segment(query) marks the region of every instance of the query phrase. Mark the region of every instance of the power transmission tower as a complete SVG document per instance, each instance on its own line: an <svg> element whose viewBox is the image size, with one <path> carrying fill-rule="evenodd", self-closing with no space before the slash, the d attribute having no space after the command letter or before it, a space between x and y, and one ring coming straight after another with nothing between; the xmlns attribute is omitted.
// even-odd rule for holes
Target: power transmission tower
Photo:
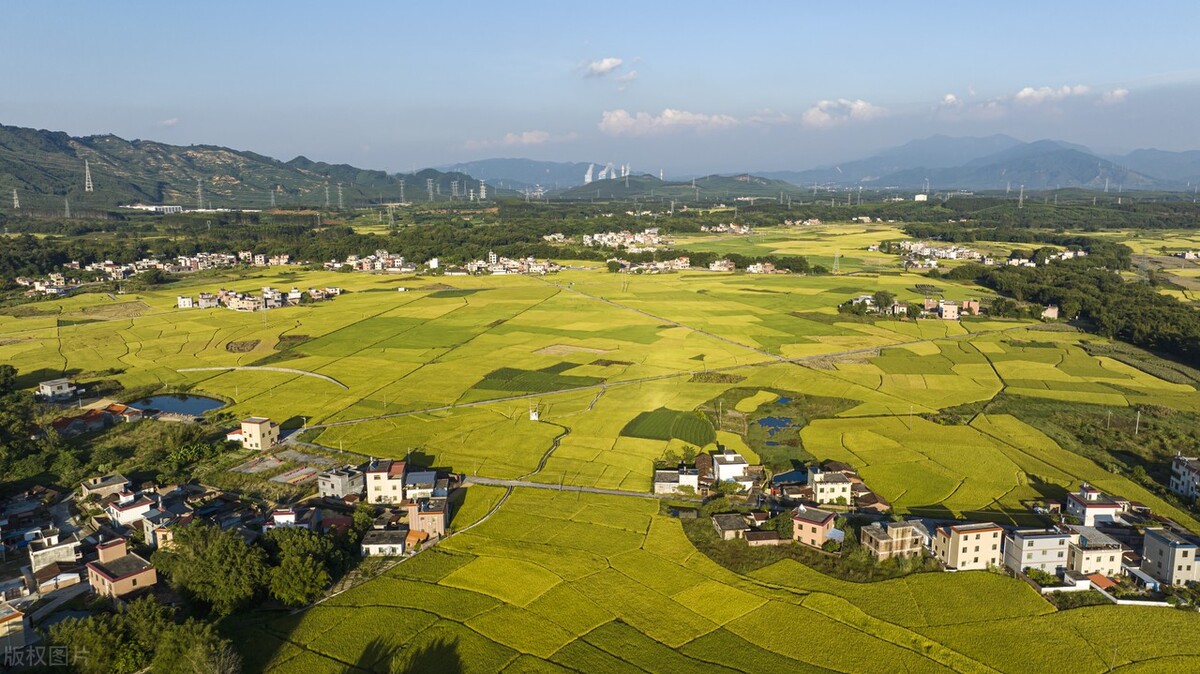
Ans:
<svg viewBox="0 0 1200 674"><path fill-rule="evenodd" d="M400 199L401 203L405 203L405 180L401 178L399 182L400 188Z"/></svg>
<svg viewBox="0 0 1200 674"><path fill-rule="evenodd" d="M451 195L452 199L457 199L458 195L458 190L459 180L451 180Z"/></svg>
<svg viewBox="0 0 1200 674"><path fill-rule="evenodd" d="M1018 204L1018 208L1021 209L1023 208L1023 202L1024 198L1023 196L1024 192L1024 188L1023 183L1020 187L1019 199Z"/></svg>
<svg viewBox="0 0 1200 674"><path fill-rule="evenodd" d="M835 249L835 254L833 262L832 273L836 274L840 272L840 249Z"/></svg>
<svg viewBox="0 0 1200 674"><path fill-rule="evenodd" d="M13 210L20 210L20 204L16 187L13 190Z"/></svg>
<svg viewBox="0 0 1200 674"><path fill-rule="evenodd" d="M70 210L69 201L65 196L64 198L64 217L67 219L71 218L71 214Z"/></svg>
<svg viewBox="0 0 1200 674"><path fill-rule="evenodd" d="M483 201L487 199L487 186L485 182L480 181L479 196L480 201Z"/></svg>
<svg viewBox="0 0 1200 674"><path fill-rule="evenodd" d="M434 182L432 178L426 178L426 186L428 198L429 203L434 201L434 188L433 184Z"/></svg>
<svg viewBox="0 0 1200 674"><path fill-rule="evenodd" d="M270 206L273 210L276 206L275 192L273 188L270 193Z"/></svg>
<svg viewBox="0 0 1200 674"><path fill-rule="evenodd" d="M85 159L85 192L94 192L93 183L90 171L90 166L88 160Z"/></svg>
<svg viewBox="0 0 1200 674"><path fill-rule="evenodd" d="M389 227L394 227L395 225L393 206L389 204L387 208L388 208Z"/></svg>
<svg viewBox="0 0 1200 674"><path fill-rule="evenodd" d="M326 182L324 188L325 199L324 204L324 208L328 209L330 205L330 200L329 187L328 182Z"/></svg>
<svg viewBox="0 0 1200 674"><path fill-rule="evenodd" d="M338 208L339 211L344 209L342 185L340 182L337 186Z"/></svg>
<svg viewBox="0 0 1200 674"><path fill-rule="evenodd" d="M197 180L197 210L203 210L204 207L202 181L199 177Z"/></svg>

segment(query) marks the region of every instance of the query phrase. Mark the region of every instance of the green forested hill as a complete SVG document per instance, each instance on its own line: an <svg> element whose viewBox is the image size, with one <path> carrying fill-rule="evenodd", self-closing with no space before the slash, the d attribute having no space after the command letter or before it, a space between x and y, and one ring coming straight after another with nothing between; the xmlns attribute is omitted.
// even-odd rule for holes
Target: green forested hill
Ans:
<svg viewBox="0 0 1200 674"><path fill-rule="evenodd" d="M65 133L0 125L0 210L12 208L12 191L16 189L23 209L62 209L65 197L74 209L107 207L138 202L196 206L201 192L206 207L262 207L270 205L272 192L279 206L324 206L328 184L330 205L337 205L337 184L341 182L345 207L360 206L383 199L399 200L402 179L407 200L427 200L426 179L434 179L435 201L449 200L452 181L458 180L461 195L479 188L479 181L462 173L448 173L427 169L408 176L313 161L301 156L285 163L256 153L208 145L178 146L151 141L127 140L111 135L73 137ZM90 166L95 191L85 194L85 160ZM489 197L506 194L489 186Z"/></svg>

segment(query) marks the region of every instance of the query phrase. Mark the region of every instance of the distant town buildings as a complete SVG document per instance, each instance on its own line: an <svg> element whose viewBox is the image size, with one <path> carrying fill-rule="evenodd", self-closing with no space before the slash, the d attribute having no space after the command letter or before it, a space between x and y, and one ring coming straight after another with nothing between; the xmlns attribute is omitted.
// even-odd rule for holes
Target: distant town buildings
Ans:
<svg viewBox="0 0 1200 674"><path fill-rule="evenodd" d="M595 247L621 249L630 253L651 252L672 243L660 236L658 228L648 228L638 234L625 230L618 232L607 232L582 236L582 245L586 247Z"/></svg>

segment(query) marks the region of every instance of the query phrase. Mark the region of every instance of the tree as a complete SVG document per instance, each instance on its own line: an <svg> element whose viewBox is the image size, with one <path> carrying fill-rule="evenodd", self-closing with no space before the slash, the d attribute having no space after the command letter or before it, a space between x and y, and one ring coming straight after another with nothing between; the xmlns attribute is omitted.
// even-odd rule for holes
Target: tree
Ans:
<svg viewBox="0 0 1200 674"><path fill-rule="evenodd" d="M914 303L910 304L906 307L906 313L907 317L913 320L917 320L921 314L922 310L921 306Z"/></svg>
<svg viewBox="0 0 1200 674"><path fill-rule="evenodd" d="M297 556L285 556L277 568L271 570L270 594L280 601L291 606L304 606L316 600L331 581L330 575L321 563L311 557Z"/></svg>
<svg viewBox="0 0 1200 674"><path fill-rule="evenodd" d="M6 364L0 364L0 396L6 396L15 390L15 382L17 371L12 365Z"/></svg>
<svg viewBox="0 0 1200 674"><path fill-rule="evenodd" d="M609 260L606 264L607 268L610 273L617 273L621 271L622 267L621 262L614 260Z"/></svg>
<svg viewBox="0 0 1200 674"><path fill-rule="evenodd" d="M266 552L261 547L248 545L239 534L204 524L194 524L180 528L170 549L160 549L154 553L153 560L158 569L168 576L172 586L207 604L219 615L228 615L248 604L261 591L267 580Z"/></svg>
<svg viewBox="0 0 1200 674"><path fill-rule="evenodd" d="M888 309L895 303L895 295L889 291L883 290L874 292L873 299L877 308L881 311Z"/></svg>

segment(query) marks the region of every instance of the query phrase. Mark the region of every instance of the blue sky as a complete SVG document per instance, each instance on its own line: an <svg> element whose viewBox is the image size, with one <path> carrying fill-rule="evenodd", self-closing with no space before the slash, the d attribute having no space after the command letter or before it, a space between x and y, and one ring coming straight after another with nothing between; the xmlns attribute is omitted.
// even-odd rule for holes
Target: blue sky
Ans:
<svg viewBox="0 0 1200 674"><path fill-rule="evenodd" d="M1137 148L1200 149L1200 63L1193 51L1200 2L936 2L818 3L610 2L399 3L231 2L14 3L6 8L0 55L0 123L180 143L220 144L288 159L302 153L312 159L397 170L496 156L633 164L634 170L675 173L803 168L860 157L920 136L1006 133L1022 139L1057 138L1112 152Z"/></svg>

